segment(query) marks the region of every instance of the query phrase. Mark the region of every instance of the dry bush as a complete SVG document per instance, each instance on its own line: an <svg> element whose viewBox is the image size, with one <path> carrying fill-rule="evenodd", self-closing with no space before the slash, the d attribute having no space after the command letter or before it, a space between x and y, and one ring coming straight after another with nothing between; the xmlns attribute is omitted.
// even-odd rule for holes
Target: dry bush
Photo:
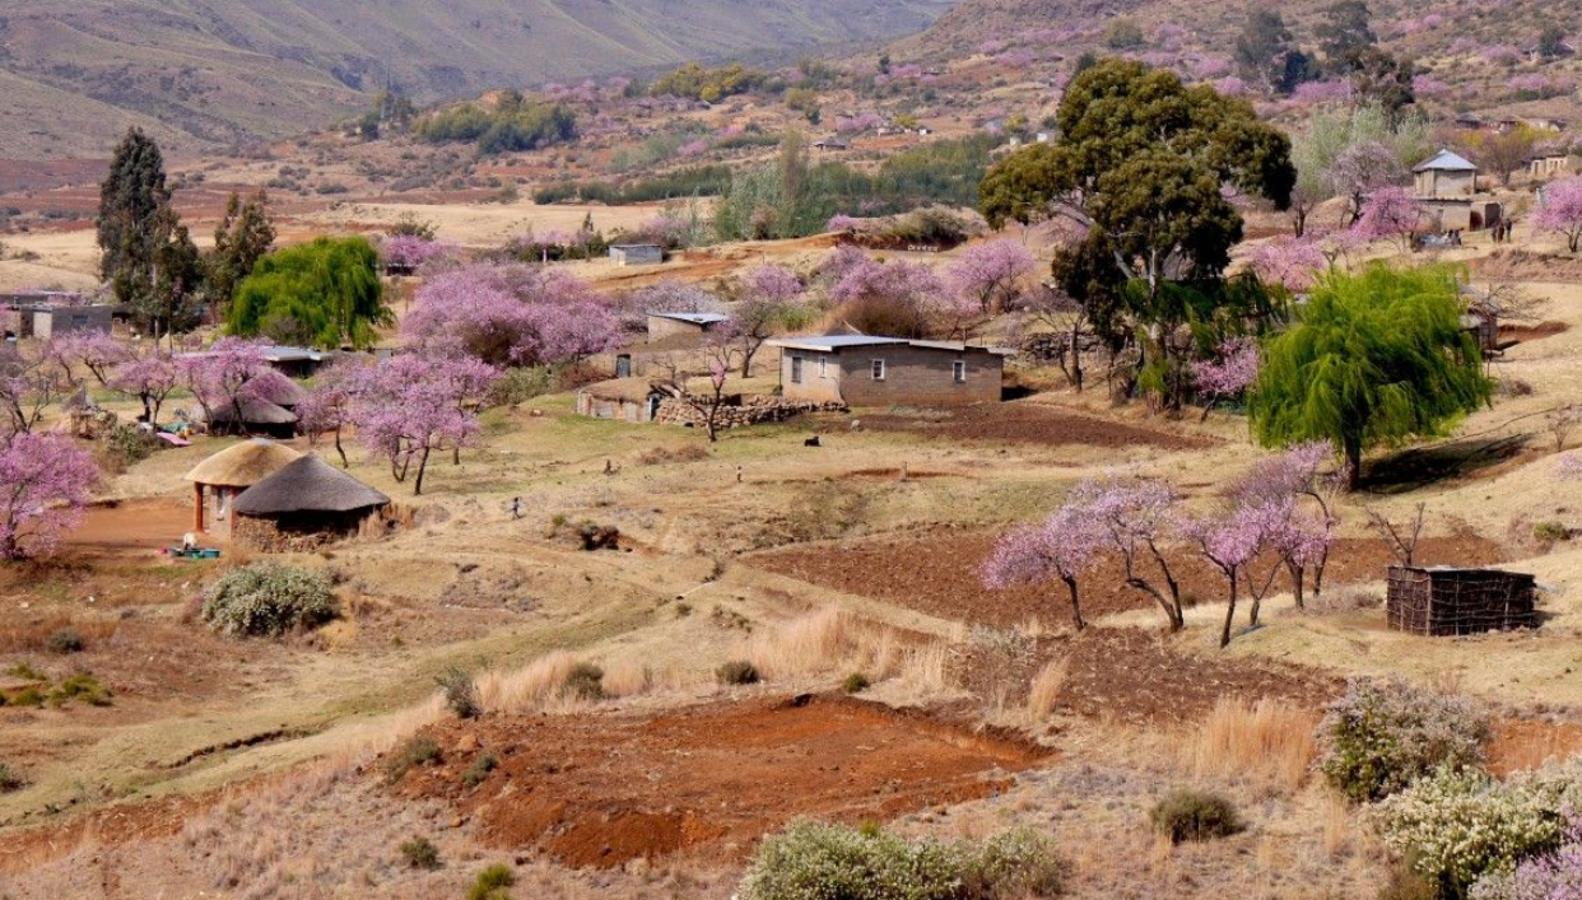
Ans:
<svg viewBox="0 0 1582 900"><path fill-rule="evenodd" d="M653 689L656 683L652 669L647 665L630 661L623 660L609 663L604 666L603 689L606 695L615 698L634 696L647 693Z"/></svg>
<svg viewBox="0 0 1582 900"><path fill-rule="evenodd" d="M521 713L540 709L556 698L581 661L574 655L565 651L554 651L511 673L487 672L477 679L479 701L485 711L501 713Z"/></svg>
<svg viewBox="0 0 1582 900"><path fill-rule="evenodd" d="M929 697L949 691L952 686L948 674L948 646L942 642L935 641L906 649L901 667L900 678L918 697Z"/></svg>
<svg viewBox="0 0 1582 900"><path fill-rule="evenodd" d="M1191 771L1194 777L1242 777L1253 783L1257 789L1270 795L1293 792L1300 788L1317 753L1315 731L1319 720L1316 714L1276 700L1262 699L1251 705L1242 699L1222 698L1201 726L1190 749Z"/></svg>
<svg viewBox="0 0 1582 900"><path fill-rule="evenodd" d="M1034 679L1029 690L1027 704L1027 712L1031 721L1037 722L1047 718L1054 708L1069 674L1069 659L1063 657L1047 663Z"/></svg>
<svg viewBox="0 0 1582 900"><path fill-rule="evenodd" d="M116 632L116 622L78 620L64 614L52 614L33 618L17 615L0 616L0 652L13 653L39 653L48 651L51 636L69 630L75 630L90 647L107 640Z"/></svg>
<svg viewBox="0 0 1582 900"><path fill-rule="evenodd" d="M1385 602L1377 587L1359 584L1346 584L1326 588L1322 594L1310 596L1305 602L1305 612L1317 615L1334 615L1351 614L1380 607Z"/></svg>
<svg viewBox="0 0 1582 900"><path fill-rule="evenodd" d="M637 459L640 464L650 465L699 461L709 458L710 454L706 445L697 443L690 443L674 447L657 446L649 448L639 453Z"/></svg>
<svg viewBox="0 0 1582 900"><path fill-rule="evenodd" d="M867 672L874 680L889 677L900 669L904 649L894 629L867 622L842 611L829 608L800 617L758 635L748 644L744 656L767 679L789 678L838 670Z"/></svg>

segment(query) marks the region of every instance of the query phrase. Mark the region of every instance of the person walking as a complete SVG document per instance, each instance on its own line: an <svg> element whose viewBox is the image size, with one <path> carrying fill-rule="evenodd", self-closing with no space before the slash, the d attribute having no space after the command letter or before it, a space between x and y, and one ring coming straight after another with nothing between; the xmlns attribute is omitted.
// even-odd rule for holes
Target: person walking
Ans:
<svg viewBox="0 0 1582 900"><path fill-rule="evenodd" d="M511 506L511 511L513 519L521 519L521 501L520 497L514 497Z"/></svg>

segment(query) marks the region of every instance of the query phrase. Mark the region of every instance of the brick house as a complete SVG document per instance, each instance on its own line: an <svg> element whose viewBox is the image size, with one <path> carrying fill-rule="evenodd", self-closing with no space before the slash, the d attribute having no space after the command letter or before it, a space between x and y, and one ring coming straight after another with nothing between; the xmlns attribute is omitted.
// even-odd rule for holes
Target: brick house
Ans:
<svg viewBox="0 0 1582 900"><path fill-rule="evenodd" d="M1000 401L1006 351L957 343L859 335L828 335L774 340L765 344L781 350L780 379L783 396L789 400L845 403L851 406L941 406Z"/></svg>
<svg viewBox="0 0 1582 900"><path fill-rule="evenodd" d="M1477 188L1478 166L1449 150L1442 150L1413 169L1415 199L1426 220L1425 226L1432 231L1472 231L1493 227L1502 219L1502 206L1487 196L1479 196Z"/></svg>

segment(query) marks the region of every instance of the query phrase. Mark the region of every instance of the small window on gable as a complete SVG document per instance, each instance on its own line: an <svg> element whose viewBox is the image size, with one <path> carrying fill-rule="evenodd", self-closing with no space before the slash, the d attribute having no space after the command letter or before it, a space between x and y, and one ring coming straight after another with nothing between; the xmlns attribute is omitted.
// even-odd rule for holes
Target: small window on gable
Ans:
<svg viewBox="0 0 1582 900"><path fill-rule="evenodd" d="M964 360L957 360L953 362L953 379L955 383L961 384L966 382L966 364Z"/></svg>
<svg viewBox="0 0 1582 900"><path fill-rule="evenodd" d="M798 356L791 356L791 368L790 379L793 384L801 384L803 380L803 367L804 361L802 357Z"/></svg>
<svg viewBox="0 0 1582 900"><path fill-rule="evenodd" d="M871 364L872 378L875 381L881 381L885 380L886 372L885 360L881 359L874 359Z"/></svg>

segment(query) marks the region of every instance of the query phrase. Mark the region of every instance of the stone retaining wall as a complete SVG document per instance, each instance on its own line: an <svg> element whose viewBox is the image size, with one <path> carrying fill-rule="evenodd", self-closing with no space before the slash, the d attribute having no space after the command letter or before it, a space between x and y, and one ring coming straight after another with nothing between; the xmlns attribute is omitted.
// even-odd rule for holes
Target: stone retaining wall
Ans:
<svg viewBox="0 0 1582 900"><path fill-rule="evenodd" d="M849 411L846 404L838 402L799 401L767 396L747 396L737 405L723 405L719 411L716 421L719 428L729 428L782 421L804 413ZM662 424L685 425L705 428L707 420L707 407L699 409L677 398L667 398L660 402L654 421Z"/></svg>

